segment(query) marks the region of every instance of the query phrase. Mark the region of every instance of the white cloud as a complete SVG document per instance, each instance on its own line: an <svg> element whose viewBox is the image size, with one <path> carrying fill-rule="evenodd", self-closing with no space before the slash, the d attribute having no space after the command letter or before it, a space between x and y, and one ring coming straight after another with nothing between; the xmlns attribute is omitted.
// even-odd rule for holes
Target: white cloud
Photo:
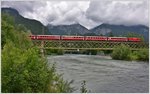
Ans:
<svg viewBox="0 0 150 94"><path fill-rule="evenodd" d="M97 1L92 1L90 4L90 6L86 13L86 16L90 19L96 22L100 22L104 23L115 24L132 25L141 24L149 26L148 25L148 3L145 1L105 1L101 2Z"/></svg>
<svg viewBox="0 0 150 94"><path fill-rule="evenodd" d="M96 1L93 0L89 1L2 1L2 7L11 7L17 9L22 16L32 19L35 19L41 21L44 25L51 24L57 25L62 24L68 24L79 23L84 26L88 28L92 28L102 23L116 24L131 25L141 24L149 26L148 25L148 12L149 12L148 8L148 4L145 0L129 1L122 1L116 0L118 1L102 0L98 0Z"/></svg>

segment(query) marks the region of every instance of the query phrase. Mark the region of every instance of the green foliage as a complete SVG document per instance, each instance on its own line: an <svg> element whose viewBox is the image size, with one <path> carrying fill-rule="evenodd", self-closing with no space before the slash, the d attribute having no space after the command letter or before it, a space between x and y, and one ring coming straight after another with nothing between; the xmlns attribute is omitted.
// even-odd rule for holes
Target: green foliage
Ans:
<svg viewBox="0 0 150 94"><path fill-rule="evenodd" d="M47 55L57 54L58 55L63 55L64 54L62 49L47 49L46 52Z"/></svg>
<svg viewBox="0 0 150 94"><path fill-rule="evenodd" d="M149 59L149 49L143 49L139 51L138 52L138 60L148 61Z"/></svg>
<svg viewBox="0 0 150 94"><path fill-rule="evenodd" d="M29 37L28 38L28 34L25 33L26 30L28 30L24 27L25 28L20 30L20 26L16 26L14 25L12 17L7 14L2 14L2 18L6 18L4 19L2 19L2 49L3 47L4 46L6 42L13 41L11 42L15 43L15 46L18 47L23 48L27 48L31 46L33 46L31 41ZM6 19L7 18L9 19Z"/></svg>
<svg viewBox="0 0 150 94"><path fill-rule="evenodd" d="M11 42L8 43L7 42L2 51L2 92L38 92L44 92L46 89L47 88L46 85L48 82L48 78L49 74L47 69L46 62L41 58L37 55L38 53L37 49L33 48L29 48L29 49L24 51L14 46L15 45Z"/></svg>
<svg viewBox="0 0 150 94"><path fill-rule="evenodd" d="M149 50L147 49L141 49L138 51L134 51L132 52L129 47L124 45L121 45L119 46L114 49L112 55L111 53L111 57L114 59L123 60L135 60L148 61L149 59Z"/></svg>
<svg viewBox="0 0 150 94"><path fill-rule="evenodd" d="M87 93L91 91L89 90L87 90L86 85L86 81L84 80L81 84L81 90L80 88L81 93Z"/></svg>
<svg viewBox="0 0 150 94"><path fill-rule="evenodd" d="M103 51L105 55L113 53L112 52L112 50L103 50Z"/></svg>
<svg viewBox="0 0 150 94"><path fill-rule="evenodd" d="M57 55L63 55L63 50L62 49L58 49L57 51Z"/></svg>
<svg viewBox="0 0 150 94"><path fill-rule="evenodd" d="M135 51L129 54L130 59L128 60L138 60L137 51Z"/></svg>
<svg viewBox="0 0 150 94"><path fill-rule="evenodd" d="M112 55L111 55L113 59L124 60L129 60L129 55L131 52L130 48L122 44L119 46L114 48Z"/></svg>
<svg viewBox="0 0 150 94"><path fill-rule="evenodd" d="M12 23L8 23L11 22L11 17L8 15L3 15L2 13L2 30L3 40L2 38L3 43L2 48L2 63L1 70L2 70L1 74L2 80L1 79L2 85L2 92L7 93L30 93L35 92L33 93L56 92L72 92L73 90L72 86L71 88L70 86L72 82L64 81L62 77L56 73L55 68L55 66L50 67L49 65L48 67L47 61L44 57L43 59L39 53L39 49L36 47L34 47L29 37L27 36L30 34L25 33L26 28L22 26L21 27L17 25L17 26ZM8 19L10 20L8 21L7 21Z"/></svg>
<svg viewBox="0 0 150 94"><path fill-rule="evenodd" d="M149 59L149 50L147 49L142 49L138 51L134 51L131 55L131 58L129 59L133 60L137 60L148 61Z"/></svg>
<svg viewBox="0 0 150 94"><path fill-rule="evenodd" d="M46 49L45 52L45 54L50 55L57 52L55 49Z"/></svg>

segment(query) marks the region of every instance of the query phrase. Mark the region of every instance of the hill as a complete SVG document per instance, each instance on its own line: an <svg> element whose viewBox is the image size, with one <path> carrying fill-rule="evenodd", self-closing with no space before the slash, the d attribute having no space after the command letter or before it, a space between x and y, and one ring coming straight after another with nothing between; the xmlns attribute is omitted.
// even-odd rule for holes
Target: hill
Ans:
<svg viewBox="0 0 150 94"><path fill-rule="evenodd" d="M40 22L36 20L25 18L19 14L19 13L16 9L10 8L1 8L1 12L3 13L7 13L13 17L14 19L15 24L19 25L20 24L25 26L26 28L30 30L32 34L42 34L42 29L44 28L45 35L46 34L51 34L48 32L48 28L45 26Z"/></svg>

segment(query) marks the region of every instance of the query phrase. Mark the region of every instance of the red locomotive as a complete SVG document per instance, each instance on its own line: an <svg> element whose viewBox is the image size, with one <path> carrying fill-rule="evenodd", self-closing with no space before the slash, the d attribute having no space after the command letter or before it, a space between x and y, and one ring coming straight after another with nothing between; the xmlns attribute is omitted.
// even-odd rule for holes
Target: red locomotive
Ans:
<svg viewBox="0 0 150 94"><path fill-rule="evenodd" d="M141 39L140 38L132 37L129 38L125 37L112 37L98 36L73 36L61 35L63 36L57 35L30 35L29 37L33 40L73 40L88 41L106 41L121 42L141 42Z"/></svg>
<svg viewBox="0 0 150 94"><path fill-rule="evenodd" d="M132 41L137 42L141 42L141 39L140 38L132 37L127 39L129 40L127 41L131 41L132 43Z"/></svg>

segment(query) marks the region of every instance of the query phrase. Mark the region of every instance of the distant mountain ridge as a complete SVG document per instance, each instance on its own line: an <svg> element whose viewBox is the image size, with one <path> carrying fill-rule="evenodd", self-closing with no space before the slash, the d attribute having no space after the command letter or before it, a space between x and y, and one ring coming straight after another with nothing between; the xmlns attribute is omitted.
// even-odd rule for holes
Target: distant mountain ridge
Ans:
<svg viewBox="0 0 150 94"><path fill-rule="evenodd" d="M56 25L58 26L50 25L51 24L47 25L48 28L50 33L54 35L83 35L90 32L88 29L83 26L79 24L65 25Z"/></svg>
<svg viewBox="0 0 150 94"><path fill-rule="evenodd" d="M89 30L83 26L79 24L73 24L71 25L56 25L58 26L51 25L47 25L48 28L50 33L54 35L100 35L109 36L110 32L111 33L115 36L125 36L129 33L133 33L142 35L146 41L149 41L149 28L147 26L141 25L128 26L120 25L114 25L106 24L102 24L94 28Z"/></svg>
<svg viewBox="0 0 150 94"><path fill-rule="evenodd" d="M15 23L18 24L23 24L26 28L31 30L32 34L42 34L42 29L44 26L44 30L45 34L50 35L48 34L57 35L88 35L86 36L95 35L102 35L107 36L111 33L115 36L123 36L128 34L129 33L136 33L142 35L146 41L149 41L149 27L142 25L127 26L121 25L113 25L107 24L105 23L88 30L88 29L78 23L77 24L65 25L53 25L49 24L46 26L45 26L40 22L39 21L26 18L22 17L17 10L10 8L2 8L2 13L4 13L6 12L13 16L15 19Z"/></svg>
<svg viewBox="0 0 150 94"><path fill-rule="evenodd" d="M128 33L132 33L139 34L145 37L143 38L147 41L149 41L149 27L142 25L127 26L121 25L114 25L106 24L102 24L90 30L92 32L96 34L97 35L102 35L100 34L108 36L111 31L113 35L118 36L124 36L128 34Z"/></svg>
<svg viewBox="0 0 150 94"><path fill-rule="evenodd" d="M13 17L14 17L15 24L19 24L17 25L21 24L25 26L26 28L30 30L32 34L37 34L35 35L39 34L42 34L42 29L44 29L45 34L51 34L48 32L48 28L45 26L40 22L36 20L25 18L19 14L19 13L16 9L10 8L1 8L1 13L7 13Z"/></svg>

